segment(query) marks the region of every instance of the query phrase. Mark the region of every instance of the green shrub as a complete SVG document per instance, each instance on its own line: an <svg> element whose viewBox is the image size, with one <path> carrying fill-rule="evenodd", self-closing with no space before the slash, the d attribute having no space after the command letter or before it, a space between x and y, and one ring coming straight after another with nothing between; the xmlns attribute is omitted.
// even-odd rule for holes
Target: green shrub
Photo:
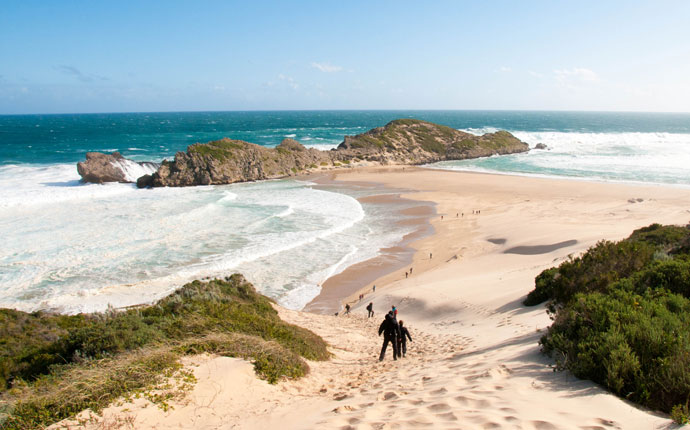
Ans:
<svg viewBox="0 0 690 430"><path fill-rule="evenodd" d="M553 325L541 340L544 351L556 357L558 369L569 369L578 377L590 379L605 386L618 395L653 408L669 412L674 405L685 402L690 394L690 299L668 292L651 290L642 296L627 290L614 289L607 294L596 292L577 295L569 305L558 312Z"/></svg>
<svg viewBox="0 0 690 430"><path fill-rule="evenodd" d="M645 241L637 241L626 240L619 242L601 241L580 257L570 258L559 266L556 270L549 269L535 278L541 282L530 295L528 304L535 305L548 299L553 301L552 308L567 303L576 293L581 292L605 291L611 283L628 276L640 270L654 261L655 254L658 249L655 245Z"/></svg>
<svg viewBox="0 0 690 430"><path fill-rule="evenodd" d="M300 377L307 373L308 367L302 357L311 360L324 360L330 358L325 342L309 330L286 323L280 319L270 299L257 293L252 285L240 275L234 275L223 280L193 281L152 305L119 312L113 310L104 313L69 316L40 313L29 314L11 310L0 310L0 377L0 409L0 428L37 428L65 418L86 408L97 410L118 397L158 382L163 370L175 368L179 355L198 352L212 352L252 360L258 374L273 384L282 377Z"/></svg>
<svg viewBox="0 0 690 430"><path fill-rule="evenodd" d="M673 421L680 425L684 425L688 423L690 418L690 414L687 402L685 405L678 404L673 407L670 414Z"/></svg>
<svg viewBox="0 0 690 430"><path fill-rule="evenodd" d="M554 322L540 341L544 352L554 357L557 369L568 369L577 376L595 381L622 397L671 414L676 422L681 423L688 418L687 408L690 397L690 256L686 245L690 232L686 227L655 225L635 231L628 239L617 243L601 242L578 258L568 260L556 268L545 270L535 280L535 289L527 297L525 304L539 303L548 298Z"/></svg>

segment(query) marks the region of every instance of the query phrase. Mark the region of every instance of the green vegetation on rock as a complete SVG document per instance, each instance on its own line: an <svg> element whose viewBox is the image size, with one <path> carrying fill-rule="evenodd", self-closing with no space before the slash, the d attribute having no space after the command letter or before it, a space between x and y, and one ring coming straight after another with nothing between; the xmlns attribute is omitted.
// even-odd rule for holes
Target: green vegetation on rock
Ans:
<svg viewBox="0 0 690 430"><path fill-rule="evenodd" d="M325 342L311 331L281 321L268 298L261 295L240 275L234 275L223 280L197 281L188 284L154 304L124 311L110 311L101 314L57 315L39 312L30 314L6 309L0 311L0 428L38 428L63 419L87 408L97 411L117 398L143 390L179 369L178 358L184 354L207 352L252 360L258 374L273 384L282 377L301 377L309 371L303 357L310 360L326 360L329 356Z"/></svg>
<svg viewBox="0 0 690 430"><path fill-rule="evenodd" d="M204 144L199 144L191 145L188 149L191 155L195 153L203 155L220 160L225 160L234 158L233 151L244 148L244 142L227 139L224 139L215 141Z"/></svg>
<svg viewBox="0 0 690 430"><path fill-rule="evenodd" d="M620 396L648 407L670 413L677 423L687 422L690 399L690 227L666 226L655 224L635 231L629 238L619 242L601 242L579 257L570 259L557 267L543 271L535 280L535 290L530 293L524 304L535 304L547 301L554 323L540 341L545 352L556 359L557 369L567 369L577 376L595 381Z"/></svg>

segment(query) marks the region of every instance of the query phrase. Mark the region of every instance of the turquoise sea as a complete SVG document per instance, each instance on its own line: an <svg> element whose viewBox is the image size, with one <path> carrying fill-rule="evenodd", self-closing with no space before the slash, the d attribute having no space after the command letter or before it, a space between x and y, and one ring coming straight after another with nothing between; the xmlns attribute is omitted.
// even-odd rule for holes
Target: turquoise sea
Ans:
<svg viewBox="0 0 690 430"><path fill-rule="evenodd" d="M379 249L395 243L408 231L389 222L393 210L385 205L363 204L356 199L373 191L365 189L316 187L311 183L289 180L244 184L174 189L139 190L129 184L80 184L75 164L89 151L119 151L126 157L140 161L169 159L192 143L228 137L274 147L286 136L323 150L334 148L347 135L357 134L397 118L414 117L479 134L504 128L530 144L545 143L549 148L522 154L439 164L429 167L605 181L639 182L683 186L690 186L690 114L481 111L291 111L287 112L218 112L40 115L0 116L0 238L0 306L31 310L46 308L70 312L86 311L153 301L190 279L241 271L264 292L288 307L300 308L318 293L320 282L351 264L376 255Z"/></svg>

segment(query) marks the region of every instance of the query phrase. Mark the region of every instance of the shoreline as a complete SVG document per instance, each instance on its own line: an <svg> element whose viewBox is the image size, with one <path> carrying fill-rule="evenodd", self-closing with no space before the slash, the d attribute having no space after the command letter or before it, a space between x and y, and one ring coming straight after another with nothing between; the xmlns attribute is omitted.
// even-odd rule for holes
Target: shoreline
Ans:
<svg viewBox="0 0 690 430"><path fill-rule="evenodd" d="M393 221L399 226L412 226L415 230L404 235L401 239L391 246L379 249L377 256L348 266L342 271L326 279L321 285L321 291L300 310L302 311L323 314L331 314L342 311L345 300L360 294L368 295L378 280L400 271L411 264L416 250L410 245L418 240L434 233L430 220L436 215L435 203L413 199L413 191L391 187L387 187L375 182L348 182L339 181L335 178L343 171L331 172L327 175L309 179L326 190L329 185L361 186L387 192L381 194L377 193L356 199L361 203L382 203L399 207L395 211L398 216L405 215ZM377 169L386 169L386 167L378 167ZM411 197L402 197L403 194Z"/></svg>
<svg viewBox="0 0 690 430"><path fill-rule="evenodd" d="M434 214L427 214L423 221L427 226L426 233L407 235L401 239L398 246L382 249L379 256L350 266L323 282L321 292L304 307L302 311L319 313L340 312L345 304L349 303L353 309L363 308L375 295L370 286L376 285L378 293L395 283L405 280L404 267L415 267L414 275L420 275L443 263L472 256L491 248L504 247L503 253L521 255L538 255L556 252L565 249L578 248L577 253L583 252L599 240L591 240L586 244L571 238L546 244L509 246L505 238L488 236L478 242L477 219L479 215L472 212L478 208L453 213L446 208L439 209L439 202L428 199L423 194L434 191L410 187L401 187L391 181L376 180L376 175L414 173L421 174L435 172L440 175L459 175L476 182L477 178L493 178L500 182L505 178L545 185L556 184L571 189L581 187L619 188L631 192L635 190L683 190L688 188L671 184L612 182L574 178L564 178L503 173L428 168L419 166L394 165L390 166L371 166L340 169L329 172L328 179L314 175L309 176L311 181L349 185L364 184L398 192L397 198L434 205ZM469 220L469 225L463 226L459 235L467 244L457 249L446 248L433 251L430 244L435 241L434 236L445 234L441 218L451 222L457 213L463 214L459 220ZM429 258L430 253L435 253L437 259ZM340 303L339 308L333 307L332 303ZM395 257L405 253L405 259ZM364 294L364 299L359 300L359 294ZM690 222L690 210L688 210L688 222ZM620 239L631 232L621 234Z"/></svg>

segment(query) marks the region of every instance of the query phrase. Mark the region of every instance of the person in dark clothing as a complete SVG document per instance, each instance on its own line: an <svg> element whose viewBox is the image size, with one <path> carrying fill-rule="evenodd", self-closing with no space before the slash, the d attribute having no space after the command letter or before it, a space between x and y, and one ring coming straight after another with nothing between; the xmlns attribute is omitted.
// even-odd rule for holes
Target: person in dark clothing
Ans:
<svg viewBox="0 0 690 430"><path fill-rule="evenodd" d="M370 302L366 309L368 312L368 318L373 317L374 315L373 306L373 302Z"/></svg>
<svg viewBox="0 0 690 430"><path fill-rule="evenodd" d="M346 310L345 314L349 314L350 310L350 305L348 304L346 304L345 309Z"/></svg>
<svg viewBox="0 0 690 430"><path fill-rule="evenodd" d="M411 342L412 340L408 330L403 324L403 320L399 320L399 339L400 343L399 350L399 356L401 352L402 353L402 357L405 357L406 351L406 342L408 338Z"/></svg>
<svg viewBox="0 0 690 430"><path fill-rule="evenodd" d="M384 336L384 339L379 359L381 362L384 358L386 349L389 342L392 344L393 350L393 357L395 361L399 355L398 345L400 332L398 323L391 310L386 316L384 320L381 324L378 331L379 337L383 332Z"/></svg>

